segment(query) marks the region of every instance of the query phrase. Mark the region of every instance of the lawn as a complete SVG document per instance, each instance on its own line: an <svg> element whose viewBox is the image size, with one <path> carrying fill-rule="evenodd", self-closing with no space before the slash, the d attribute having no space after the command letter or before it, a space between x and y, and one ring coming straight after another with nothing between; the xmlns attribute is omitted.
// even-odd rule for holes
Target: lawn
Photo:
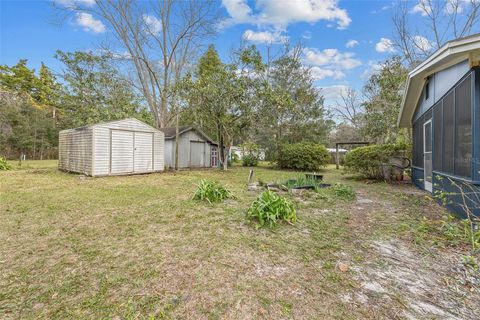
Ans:
<svg viewBox="0 0 480 320"><path fill-rule="evenodd" d="M171 319L311 319L446 318L473 319L480 308L480 278L468 246L454 230L446 234L442 218L447 212L432 199L408 184L369 183L343 175L332 167L324 169L325 182L351 185L357 194L355 201L344 199L330 192L289 195L297 208L298 220L294 225L281 224L272 229L259 228L245 220L245 211L260 192L247 190L248 168L236 167L226 172L205 170L120 177L91 178L56 171L56 161L27 161L20 168L0 173L0 319ZM213 205L191 200L200 179L216 180L230 189L237 198ZM296 173L261 167L255 169L254 179L266 182L286 180ZM471 265L461 264L462 259L470 259ZM459 227L454 221L448 227Z"/></svg>

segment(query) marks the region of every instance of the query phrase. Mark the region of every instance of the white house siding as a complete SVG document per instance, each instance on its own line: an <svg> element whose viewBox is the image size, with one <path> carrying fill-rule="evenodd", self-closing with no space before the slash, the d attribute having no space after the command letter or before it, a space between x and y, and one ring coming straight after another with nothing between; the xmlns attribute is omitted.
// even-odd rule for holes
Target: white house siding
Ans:
<svg viewBox="0 0 480 320"><path fill-rule="evenodd" d="M92 166L92 130L89 126L84 128L74 129L61 131L59 134L59 160L58 167L62 170L86 174L91 176Z"/></svg>
<svg viewBox="0 0 480 320"><path fill-rule="evenodd" d="M429 99L425 99L425 89L424 87L420 97L414 117L414 121L422 115L446 94L450 88L452 88L470 69L469 62L470 61L466 60L450 67L440 71L430 76L429 83Z"/></svg>

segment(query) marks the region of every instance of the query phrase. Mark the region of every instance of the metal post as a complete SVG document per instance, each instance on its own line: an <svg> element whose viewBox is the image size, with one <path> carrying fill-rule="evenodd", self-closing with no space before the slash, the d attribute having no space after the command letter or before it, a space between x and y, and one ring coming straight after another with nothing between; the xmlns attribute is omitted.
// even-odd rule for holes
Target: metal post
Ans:
<svg viewBox="0 0 480 320"><path fill-rule="evenodd" d="M336 168L338 171L339 167L339 146L337 142L336 144Z"/></svg>

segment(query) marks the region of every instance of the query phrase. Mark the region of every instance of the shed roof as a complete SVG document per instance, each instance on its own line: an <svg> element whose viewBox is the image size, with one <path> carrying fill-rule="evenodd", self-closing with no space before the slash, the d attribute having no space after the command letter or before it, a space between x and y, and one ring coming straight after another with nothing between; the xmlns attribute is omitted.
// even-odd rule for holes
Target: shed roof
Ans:
<svg viewBox="0 0 480 320"><path fill-rule="evenodd" d="M179 126L179 133L180 135L186 132L191 131L195 131L200 135L207 141L213 144L217 145L217 143L201 130L194 126ZM176 127L165 127L167 128L163 128L159 129L165 134L165 140L167 140L174 139L176 134Z"/></svg>
<svg viewBox="0 0 480 320"><path fill-rule="evenodd" d="M94 127L99 126L110 124L121 122L129 121L133 121L141 123L143 125L150 127L155 130L159 131L159 130L135 118L126 118L124 119L116 120L101 122L89 125L68 129L63 130L60 132L78 131L83 130Z"/></svg>
<svg viewBox="0 0 480 320"><path fill-rule="evenodd" d="M427 77L435 73L468 59L471 66L479 65L480 59L480 34L475 34L470 36L458 39L448 42L429 57L409 73L407 80L397 124L400 127L410 127L414 112L423 89Z"/></svg>

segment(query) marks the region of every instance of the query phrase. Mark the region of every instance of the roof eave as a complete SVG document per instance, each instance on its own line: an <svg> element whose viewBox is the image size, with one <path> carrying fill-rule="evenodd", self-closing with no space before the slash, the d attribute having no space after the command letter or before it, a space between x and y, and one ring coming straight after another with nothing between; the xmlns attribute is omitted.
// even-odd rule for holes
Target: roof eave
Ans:
<svg viewBox="0 0 480 320"><path fill-rule="evenodd" d="M466 38L450 42L446 44L409 73L407 79L404 93L402 100L400 111L397 121L397 126L401 128L410 128L412 120L418 100L421 94L421 90L417 89L423 84L425 78L432 74L470 58L469 53L480 48L480 33ZM414 85L418 92L411 93L411 89L412 81L416 79L420 80ZM452 57L452 59L445 61L448 57Z"/></svg>

